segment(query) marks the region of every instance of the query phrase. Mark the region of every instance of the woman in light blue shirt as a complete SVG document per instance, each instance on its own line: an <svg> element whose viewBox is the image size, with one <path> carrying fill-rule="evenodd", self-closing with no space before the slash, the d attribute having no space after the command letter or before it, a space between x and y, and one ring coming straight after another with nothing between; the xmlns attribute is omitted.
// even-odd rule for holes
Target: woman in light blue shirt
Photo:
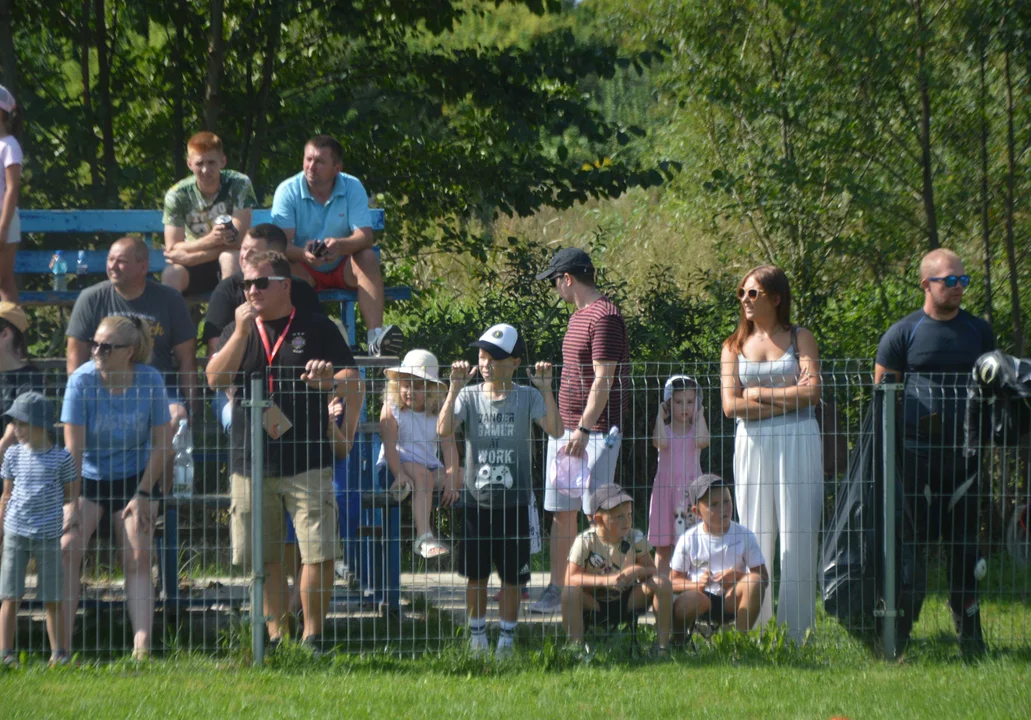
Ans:
<svg viewBox="0 0 1031 720"><path fill-rule="evenodd" d="M62 548L66 557L64 611L69 614L63 628L67 634L63 647L69 647L81 588L81 571L84 549L97 529L112 538L119 549L125 575L126 602L134 634L134 657L141 658L149 655L154 605L154 590L151 572L154 521L157 516L172 433L167 397L161 373L148 365L154 347L148 322L138 317L108 316L101 321L91 342L91 360L76 370L68 379L61 416L65 429L65 443L75 460L82 478L82 497L67 506Z"/></svg>

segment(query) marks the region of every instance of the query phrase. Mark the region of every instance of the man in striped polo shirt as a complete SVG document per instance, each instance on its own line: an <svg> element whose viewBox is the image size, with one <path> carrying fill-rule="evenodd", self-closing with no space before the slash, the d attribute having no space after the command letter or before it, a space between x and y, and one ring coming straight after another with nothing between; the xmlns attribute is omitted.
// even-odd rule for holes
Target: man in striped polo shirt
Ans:
<svg viewBox="0 0 1031 720"><path fill-rule="evenodd" d="M629 352L626 325L617 307L595 287L595 267L588 254L578 248L563 248L556 252L546 270L536 278L552 282L559 297L576 308L569 321L563 344L563 361L558 402L565 431L561 439L549 438L545 475L545 509L553 513L550 541L550 583L538 600L529 606L531 612L552 613L561 611L561 588L564 583L569 553L578 532L577 514L582 508L586 513L593 489L613 482L625 422L629 421L630 385ZM555 478L556 458L563 453L573 458L581 458L589 471L589 484L582 496L560 487Z"/></svg>

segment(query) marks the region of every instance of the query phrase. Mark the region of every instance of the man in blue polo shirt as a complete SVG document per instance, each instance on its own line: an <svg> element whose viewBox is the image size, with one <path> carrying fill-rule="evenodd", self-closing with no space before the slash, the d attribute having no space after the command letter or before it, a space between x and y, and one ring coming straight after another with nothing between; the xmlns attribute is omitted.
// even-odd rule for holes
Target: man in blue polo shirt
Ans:
<svg viewBox="0 0 1031 720"><path fill-rule="evenodd" d="M293 274L307 281L318 291L325 289L356 289L359 310L368 330L368 350L370 355L397 355L403 347L403 332L394 325L383 327L384 290L378 254L372 249L375 244L367 192L357 178L342 172L342 147L336 139L327 135L316 135L305 144L302 172L282 182L275 192L272 209L272 222L284 230L292 245L288 247L286 255L293 265Z"/></svg>

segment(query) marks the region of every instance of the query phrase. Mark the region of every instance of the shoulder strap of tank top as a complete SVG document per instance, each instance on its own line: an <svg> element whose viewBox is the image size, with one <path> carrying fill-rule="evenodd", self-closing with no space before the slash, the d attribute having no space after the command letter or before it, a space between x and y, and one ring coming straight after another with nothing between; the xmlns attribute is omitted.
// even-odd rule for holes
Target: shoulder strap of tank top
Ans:
<svg viewBox="0 0 1031 720"><path fill-rule="evenodd" d="M797 339L798 337L798 326L793 324L790 330L791 343L793 355L800 368L800 358Z"/></svg>

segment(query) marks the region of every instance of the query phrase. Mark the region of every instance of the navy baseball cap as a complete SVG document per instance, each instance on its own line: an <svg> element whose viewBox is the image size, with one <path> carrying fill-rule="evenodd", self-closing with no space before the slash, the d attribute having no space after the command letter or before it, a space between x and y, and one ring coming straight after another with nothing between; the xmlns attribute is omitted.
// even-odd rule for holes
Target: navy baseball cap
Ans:
<svg viewBox="0 0 1031 720"><path fill-rule="evenodd" d="M594 267L589 255L584 251L578 248L562 248L554 254L546 270L536 276L536 280L546 280L554 278L566 273L575 273L580 274L593 271Z"/></svg>

